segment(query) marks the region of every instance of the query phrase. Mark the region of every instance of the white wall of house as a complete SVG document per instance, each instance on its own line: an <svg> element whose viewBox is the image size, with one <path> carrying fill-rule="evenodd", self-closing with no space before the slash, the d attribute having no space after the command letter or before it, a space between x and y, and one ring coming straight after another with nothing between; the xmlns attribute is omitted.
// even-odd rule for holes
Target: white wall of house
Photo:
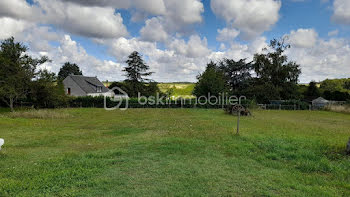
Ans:
<svg viewBox="0 0 350 197"><path fill-rule="evenodd" d="M103 93L89 93L88 96L96 97L100 96L113 97L115 96L114 92L110 91L109 92Z"/></svg>

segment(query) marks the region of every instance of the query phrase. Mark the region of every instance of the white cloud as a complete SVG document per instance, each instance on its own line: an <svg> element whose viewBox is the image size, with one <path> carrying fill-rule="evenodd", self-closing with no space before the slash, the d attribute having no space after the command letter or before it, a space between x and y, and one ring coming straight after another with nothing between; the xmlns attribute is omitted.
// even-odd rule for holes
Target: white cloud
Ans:
<svg viewBox="0 0 350 197"><path fill-rule="evenodd" d="M122 0L107 0L95 1L73 0L63 0L63 2L70 2L72 3L90 7L97 6L101 6L106 8L121 9L127 9L131 10L132 16L132 21L140 21L146 20L147 16L159 16L163 18L161 22L163 27L168 33L178 31L182 33L187 32L191 29L190 25L202 22L203 19L201 14L204 12L204 6L201 0L132 0L128 1Z"/></svg>
<svg viewBox="0 0 350 197"><path fill-rule="evenodd" d="M165 5L163 0L127 0L129 1L123 0L99 0L95 1L87 0L61 0L64 2L69 2L74 3L80 5L88 6L111 7L118 9L136 9L139 11L148 13L152 15L160 15L165 13L166 11Z"/></svg>
<svg viewBox="0 0 350 197"><path fill-rule="evenodd" d="M155 74L151 77L158 81L195 81L196 75L204 69L211 51L207 47L207 42L205 38L201 38L197 35L192 35L187 42L184 39L172 38L172 41L168 43L166 49L159 49L155 42L151 42L143 41L137 38L133 38L129 39L123 38L116 39L110 42L110 54L117 58L118 61L125 65L124 62L129 54L135 50L141 53L144 59L151 69Z"/></svg>
<svg viewBox="0 0 350 197"><path fill-rule="evenodd" d="M204 7L200 0L166 0L165 3L167 10L166 16L172 21L176 24L190 24L202 22L202 17L201 15L204 11Z"/></svg>
<svg viewBox="0 0 350 197"><path fill-rule="evenodd" d="M350 1L348 0L334 0L334 2L333 6L334 12L333 17L332 17L334 21L340 24L349 25L350 25Z"/></svg>
<svg viewBox="0 0 350 197"><path fill-rule="evenodd" d="M49 24L53 24L64 29L65 30L72 33L89 37L100 38L115 38L125 36L128 34L127 30L123 23L123 19L119 13L115 13L115 11L113 8L91 7L83 7L75 4L69 3L65 3L55 0L48 1L44 0L36 0L42 10L46 13L42 20L44 22Z"/></svg>
<svg viewBox="0 0 350 197"><path fill-rule="evenodd" d="M32 27L27 29L16 36L16 39L25 43L29 44L30 46L31 51L44 52L48 51L54 48L48 43L51 41L59 41L62 35L59 35L59 33L55 32L50 28L52 27L44 26L34 26Z"/></svg>
<svg viewBox="0 0 350 197"><path fill-rule="evenodd" d="M133 0L135 1L131 1L136 9L146 11L144 12L149 13L153 15L161 15L166 13L166 8L163 0Z"/></svg>
<svg viewBox="0 0 350 197"><path fill-rule="evenodd" d="M123 79L121 70L122 70L121 64L108 60L100 60L95 57L88 54L85 49L81 46L68 35L63 35L60 38L58 47L54 47L49 50L45 52L37 52L29 51L34 56L45 55L49 57L52 61L51 63L46 63L40 68L45 68L57 73L62 65L66 62L70 62L78 64L82 70L84 75L89 76L98 76L102 80L119 80Z"/></svg>
<svg viewBox="0 0 350 197"><path fill-rule="evenodd" d="M333 30L335 31L328 32L328 36L332 36L330 37L334 36L337 36L339 34L339 30Z"/></svg>
<svg viewBox="0 0 350 197"><path fill-rule="evenodd" d="M110 54L117 58L118 62L124 62L127 58L133 51L137 51L143 53L143 54L147 53L152 53L156 51L157 49L156 43L152 42L141 41L137 38L127 39L123 37L122 38L116 39L108 43L110 50L109 49Z"/></svg>
<svg viewBox="0 0 350 197"><path fill-rule="evenodd" d="M233 1L223 0L211 0L211 7L214 13L218 16L226 20L226 22L234 27L239 29L243 34L243 38L248 39L252 39L256 37L265 31L269 30L279 19L279 11L281 7L281 2L278 0L237 0Z"/></svg>
<svg viewBox="0 0 350 197"><path fill-rule="evenodd" d="M145 21L146 25L140 30L141 38L147 41L159 41L164 42L167 40L168 36L167 32L165 31L163 26L161 23L161 21L162 19L158 17L154 17Z"/></svg>
<svg viewBox="0 0 350 197"><path fill-rule="evenodd" d="M33 17L33 13L34 13L40 10L35 10L35 8L31 6L24 0L7 0L9 1L4 0L2 1L0 1L0 16L4 16L16 18L21 19L28 19Z"/></svg>
<svg viewBox="0 0 350 197"><path fill-rule="evenodd" d="M204 57L208 55L210 51L209 50L207 47L207 39L205 38L201 39L198 35L192 35L187 43L182 39L175 39L170 43L169 48L175 51L179 54L183 55L190 58Z"/></svg>
<svg viewBox="0 0 350 197"><path fill-rule="evenodd" d="M148 42L135 38L128 39L122 38L117 39L110 43L111 44L110 53L115 57L124 65L123 63L131 52L135 50L139 51L143 55L146 62L155 73L152 78L158 81L196 81L196 76L200 73L204 71L207 63L211 60L217 61L223 58L229 58L237 60L245 58L248 58L248 62L252 60L255 53L261 51L266 45L266 38L260 37L253 41L252 44L247 44L243 45L238 43L231 43L230 47L220 48L224 51L218 52L208 49L206 38L202 38L197 35L191 35L188 41L173 37L171 41L166 45L166 49L159 49L154 42Z"/></svg>
<svg viewBox="0 0 350 197"><path fill-rule="evenodd" d="M123 23L123 19L119 13L115 13L115 9L111 7L93 7L81 6L76 4L64 2L57 0L34 0L34 4L31 5L24 0L12 0L10 1L0 1L0 16L12 18L14 20L21 20L26 21L29 23L48 24L53 25L68 32L88 37L99 38L116 38L128 35L128 32Z"/></svg>
<svg viewBox="0 0 350 197"><path fill-rule="evenodd" d="M179 34L183 35L187 34L192 33L193 29L194 29L193 24L200 23L203 21L202 13L204 12L204 6L200 0L164 0L165 12L157 17L158 21L152 21L153 23L157 22L157 28L161 30L164 38L165 32L169 35ZM140 12L136 12L136 14L138 13ZM147 23L146 26L147 28Z"/></svg>
<svg viewBox="0 0 350 197"><path fill-rule="evenodd" d="M200 0L164 0L164 4L166 11L162 14L156 17L146 20L145 25L140 31L141 36L143 40L148 41L169 42L169 37L176 35L181 37L184 35L188 35L193 33L194 28L193 24L200 23L203 21L202 13L204 12L204 6ZM144 13L136 12L133 17L139 18L143 18L145 17Z"/></svg>
<svg viewBox="0 0 350 197"><path fill-rule="evenodd" d="M217 38L215 39L218 41L223 42L232 41L241 33L238 30L234 29L222 28L224 29L219 29L217 30L218 34Z"/></svg>
<svg viewBox="0 0 350 197"><path fill-rule="evenodd" d="M152 78L158 81L196 81L196 75L204 70L207 63L211 60L220 60L224 57L237 60L245 58L249 61L253 60L253 55L267 46L266 38L258 35L268 30L278 21L281 2L276 0L238 0L234 1L212 0L211 6L216 15L227 21L227 27L218 30L217 40L221 42L220 51L214 51L208 48L207 39L198 35L193 30L194 25L203 22L204 7L202 1L198 0L132 0L128 1L118 0L85 1L61 0L34 0L35 4L30 6L25 0L15 0L11 1L0 1L0 27L0 40L14 35L16 39L30 46L30 53L36 56L41 55L48 55L54 62L43 65L57 73L62 64L66 61L77 63L83 70L85 75L98 76L103 80L124 80L122 69L128 55L135 50L144 55L144 59L155 73ZM297 61L302 67L301 81L306 82L312 79L317 80L339 77L348 77L350 73L348 62L350 62L350 47L348 40L337 38L322 40L314 29L298 29L289 33L289 40L293 47L287 53L291 60ZM107 48L110 55L115 57L117 61L99 59L87 53L85 49L70 37L72 33L92 38L94 42ZM140 37L129 38L123 19L119 14L115 12L115 8L126 8L134 15L142 18L152 16L150 19L145 19L145 25L140 31ZM349 20L346 13L342 13L341 9L335 6L333 19L342 24L346 24ZM241 44L236 40L239 35L252 40L246 44ZM338 30L329 32L330 37L338 35ZM162 42L161 48L157 47L157 42ZM339 5L345 8L346 4ZM50 44L55 40L55 45ZM339 3L343 0L335 0Z"/></svg>
<svg viewBox="0 0 350 197"><path fill-rule="evenodd" d="M149 40L162 41L166 40L167 34L173 34L177 33L184 34L192 33L193 28L192 24L201 23L203 19L202 14L204 11L203 3L199 0L133 0L129 1L115 0L90 1L56 0L34 0L34 4L31 5L24 0L14 0L12 1L0 1L0 16L5 16L26 21L35 22L41 24L48 24L53 25L59 29L63 29L67 33L71 33L95 39L110 39L128 36L128 32L126 27L123 23L123 19L121 15L115 12L116 9L129 9L133 16L132 18L144 18L150 15L157 17L149 19L142 32L144 39ZM159 39L152 35L152 27L156 27L161 32L157 32Z"/></svg>
<svg viewBox="0 0 350 197"><path fill-rule="evenodd" d="M302 69L301 82L308 82L312 80L318 81L323 80L327 78L338 78L345 77L347 78L350 74L350 69L349 65L350 59L350 48L349 41L342 39L333 38L329 40L318 39L316 43L313 47L309 48L292 48L286 52L290 59L295 61L300 64Z"/></svg>
<svg viewBox="0 0 350 197"><path fill-rule="evenodd" d="M223 43L221 43L219 49L223 51L226 50L226 45Z"/></svg>
<svg viewBox="0 0 350 197"><path fill-rule="evenodd" d="M291 31L291 32L288 36L287 34L287 39L290 44L295 47L302 48L310 48L314 46L315 46L316 43L318 38L318 33L313 29L299 29L296 31Z"/></svg>
<svg viewBox="0 0 350 197"><path fill-rule="evenodd" d="M26 29L34 25L25 21L6 17L2 17L1 19L0 17L0 39L5 39L11 37L11 36L15 36L22 32Z"/></svg>

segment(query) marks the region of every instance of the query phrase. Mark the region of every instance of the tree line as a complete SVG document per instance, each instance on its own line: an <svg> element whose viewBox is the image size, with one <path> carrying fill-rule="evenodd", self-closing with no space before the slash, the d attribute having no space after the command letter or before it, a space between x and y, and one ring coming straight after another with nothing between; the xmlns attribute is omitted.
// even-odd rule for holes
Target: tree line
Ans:
<svg viewBox="0 0 350 197"><path fill-rule="evenodd" d="M301 73L300 65L288 60L288 58L284 53L290 46L285 44L283 40L277 40L275 39L270 42L269 48L264 49L264 52L260 54L255 54L252 62L247 62L246 58L238 61L227 59L217 62L210 62L207 66L205 71L197 77L198 81L194 90L194 95L199 96L205 96L209 93L214 96L218 96L223 93L228 93L232 95L242 95L255 100L260 103L267 103L271 100L277 100L298 99L298 80Z"/></svg>
<svg viewBox="0 0 350 197"><path fill-rule="evenodd" d="M328 79L318 84L312 80L309 85L302 85L298 84L299 79L301 72L300 65L292 61L289 61L285 53L291 46L286 44L283 39L279 40L275 39L270 42L269 47L264 49L262 53L254 55L253 61L249 62L245 59L237 61L230 59L226 59L216 62L211 61L207 66L204 72L197 76L198 80L194 90L194 95L198 97L203 96L211 95L218 96L223 93L238 96L243 95L252 100L254 100L258 103L269 103L273 100L297 100L305 102L309 102L321 96L328 100L339 101L350 101L350 79L340 79L330 80Z"/></svg>
<svg viewBox="0 0 350 197"><path fill-rule="evenodd" d="M268 103L272 100L311 100L321 96L327 99L344 101L350 99L350 79L326 80L319 84L312 82L308 85L298 85L299 77L301 73L300 65L292 61L289 61L284 52L291 47L282 40L273 39L270 43L269 47L263 50L263 52L254 55L253 61L249 62L245 59L237 61L230 59L226 59L216 62L212 61L208 63L204 72L197 76L198 81L194 89L193 94L198 97L211 95L220 97L223 93L238 96L243 95L250 99L260 103ZM45 69L39 69L39 66L52 61L45 56L38 58L34 58L26 53L28 49L24 44L15 41L13 37L1 42L0 49L0 105L6 105L13 111L16 102L23 101L31 103L35 108L46 108L63 107L68 105L70 97L66 96L64 89L63 80L70 75L83 75L82 71L77 64L66 62L60 69L57 75ZM159 89L157 82L149 78L153 73L137 51L133 51L128 57L126 62L127 66L123 69L126 79L121 82L113 82L108 88L119 87L128 93L129 97L137 97L139 93L143 96L154 96L158 93L163 94Z"/></svg>
<svg viewBox="0 0 350 197"><path fill-rule="evenodd" d="M66 96L64 88L63 81L68 75L84 75L77 64L73 63L67 62L61 67L59 73L57 74L46 69L40 69L40 65L51 62L48 57L44 56L38 58L34 58L27 54L28 48L23 44L18 42L12 37L1 42L0 49L0 105L6 105L13 111L16 103L21 102L30 103L36 108L45 108L64 107L68 105L70 97ZM126 62L128 66L123 70L127 79L124 82L114 83L109 87L119 86L127 92L132 97L136 97L139 91L145 96L154 95L160 92L156 82L150 79L144 78L154 73L147 71L151 68L144 63L140 54L136 51L131 54Z"/></svg>
<svg viewBox="0 0 350 197"><path fill-rule="evenodd" d="M318 83L314 81L310 82L308 86L304 85L299 86L300 92L304 99L308 100L312 100L319 97L322 97L328 100L337 101L349 101L350 99L350 78L348 79L332 79L334 80L327 79L319 83Z"/></svg>

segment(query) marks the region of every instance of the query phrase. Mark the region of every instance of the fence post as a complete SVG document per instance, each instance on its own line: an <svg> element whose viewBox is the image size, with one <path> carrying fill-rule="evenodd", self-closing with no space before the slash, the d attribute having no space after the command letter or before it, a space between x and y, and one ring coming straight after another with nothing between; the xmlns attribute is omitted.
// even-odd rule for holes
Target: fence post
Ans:
<svg viewBox="0 0 350 197"><path fill-rule="evenodd" d="M279 106L279 110L281 110L281 103Z"/></svg>
<svg viewBox="0 0 350 197"><path fill-rule="evenodd" d="M240 121L240 110L238 110L237 116L238 114L237 127L237 131L236 135L239 135Z"/></svg>

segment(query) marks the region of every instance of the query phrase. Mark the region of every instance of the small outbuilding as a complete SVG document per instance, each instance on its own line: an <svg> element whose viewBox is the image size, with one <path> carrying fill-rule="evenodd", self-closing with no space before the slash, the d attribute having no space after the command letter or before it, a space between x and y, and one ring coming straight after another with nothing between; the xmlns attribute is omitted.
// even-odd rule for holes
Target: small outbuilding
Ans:
<svg viewBox="0 0 350 197"><path fill-rule="evenodd" d="M318 97L320 98L315 99L312 101L312 105L314 109L320 109L325 107L326 106L331 102L327 100L322 97Z"/></svg>

